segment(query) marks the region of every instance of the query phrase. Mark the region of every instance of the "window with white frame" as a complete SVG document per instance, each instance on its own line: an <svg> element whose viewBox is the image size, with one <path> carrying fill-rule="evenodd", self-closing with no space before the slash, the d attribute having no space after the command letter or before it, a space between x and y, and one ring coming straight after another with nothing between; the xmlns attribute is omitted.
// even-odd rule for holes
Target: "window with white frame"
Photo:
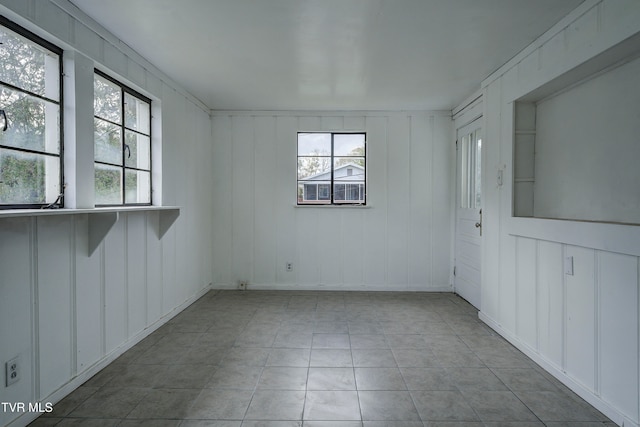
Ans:
<svg viewBox="0 0 640 427"><path fill-rule="evenodd" d="M94 116L95 206L130 205L151 205L151 100L96 69L94 80Z"/></svg>
<svg viewBox="0 0 640 427"><path fill-rule="evenodd" d="M1 16L0 17L0 208L63 207L62 130L62 111L60 107L62 99L62 76L61 49Z"/></svg>
<svg viewBox="0 0 640 427"><path fill-rule="evenodd" d="M298 133L297 150L297 205L344 205L349 204L366 205L366 133L361 133Z"/></svg>

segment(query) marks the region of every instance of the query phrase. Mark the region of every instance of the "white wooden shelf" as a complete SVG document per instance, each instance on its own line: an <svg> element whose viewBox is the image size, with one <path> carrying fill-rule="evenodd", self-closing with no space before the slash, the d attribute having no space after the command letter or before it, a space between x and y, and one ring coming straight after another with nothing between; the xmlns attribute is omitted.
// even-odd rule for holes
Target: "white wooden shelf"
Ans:
<svg viewBox="0 0 640 427"><path fill-rule="evenodd" d="M7 218L62 215L69 215L88 214L88 243L89 255L92 255L117 221L120 213L135 212L142 212L159 211L159 226L158 235L160 240L180 215L180 207L174 206L121 206L119 207L110 207L87 209L30 209L0 210L0 219Z"/></svg>

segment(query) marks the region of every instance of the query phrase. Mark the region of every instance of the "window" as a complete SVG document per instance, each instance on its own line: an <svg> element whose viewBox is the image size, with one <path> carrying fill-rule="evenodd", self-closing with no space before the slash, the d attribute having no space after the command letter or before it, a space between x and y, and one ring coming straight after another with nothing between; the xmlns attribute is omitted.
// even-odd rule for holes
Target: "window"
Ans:
<svg viewBox="0 0 640 427"><path fill-rule="evenodd" d="M461 139L461 159L460 198L461 196L460 205L461 208L477 209L481 207L481 159L482 141L479 130L475 130L470 133L464 135Z"/></svg>
<svg viewBox="0 0 640 427"><path fill-rule="evenodd" d="M0 16L0 208L63 207L62 148L62 111L60 107L62 96L61 78L62 70L61 60L62 50L46 41Z"/></svg>
<svg viewBox="0 0 640 427"><path fill-rule="evenodd" d="M94 133L95 163L95 206L116 205L151 205L151 101L135 91L119 83L96 69L94 80Z"/></svg>
<svg viewBox="0 0 640 427"><path fill-rule="evenodd" d="M297 177L297 204L302 205L336 205L355 204L362 205L366 204L366 133L298 133Z"/></svg>

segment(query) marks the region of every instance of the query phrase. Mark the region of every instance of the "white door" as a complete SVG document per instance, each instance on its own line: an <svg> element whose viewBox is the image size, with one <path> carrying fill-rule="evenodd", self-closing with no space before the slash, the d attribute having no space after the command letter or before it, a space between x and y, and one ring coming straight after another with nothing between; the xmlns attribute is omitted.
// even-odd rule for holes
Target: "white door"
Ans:
<svg viewBox="0 0 640 427"><path fill-rule="evenodd" d="M457 160L456 220L455 251L454 290L461 296L477 308L480 308L481 252L482 218L481 179L481 151L482 146L481 119L477 120L457 130L457 140L456 144Z"/></svg>

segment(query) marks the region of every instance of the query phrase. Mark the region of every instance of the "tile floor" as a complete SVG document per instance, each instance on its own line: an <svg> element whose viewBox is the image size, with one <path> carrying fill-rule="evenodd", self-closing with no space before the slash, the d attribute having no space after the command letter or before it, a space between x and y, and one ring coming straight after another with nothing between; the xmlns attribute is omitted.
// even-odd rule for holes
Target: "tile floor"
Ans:
<svg viewBox="0 0 640 427"><path fill-rule="evenodd" d="M478 320L476 310L455 294L425 293L211 291L54 406L54 411L36 420L32 426L178 426L255 427L259 426L350 427L396 426L467 427L546 426L596 427L612 423L545 372Z"/></svg>

